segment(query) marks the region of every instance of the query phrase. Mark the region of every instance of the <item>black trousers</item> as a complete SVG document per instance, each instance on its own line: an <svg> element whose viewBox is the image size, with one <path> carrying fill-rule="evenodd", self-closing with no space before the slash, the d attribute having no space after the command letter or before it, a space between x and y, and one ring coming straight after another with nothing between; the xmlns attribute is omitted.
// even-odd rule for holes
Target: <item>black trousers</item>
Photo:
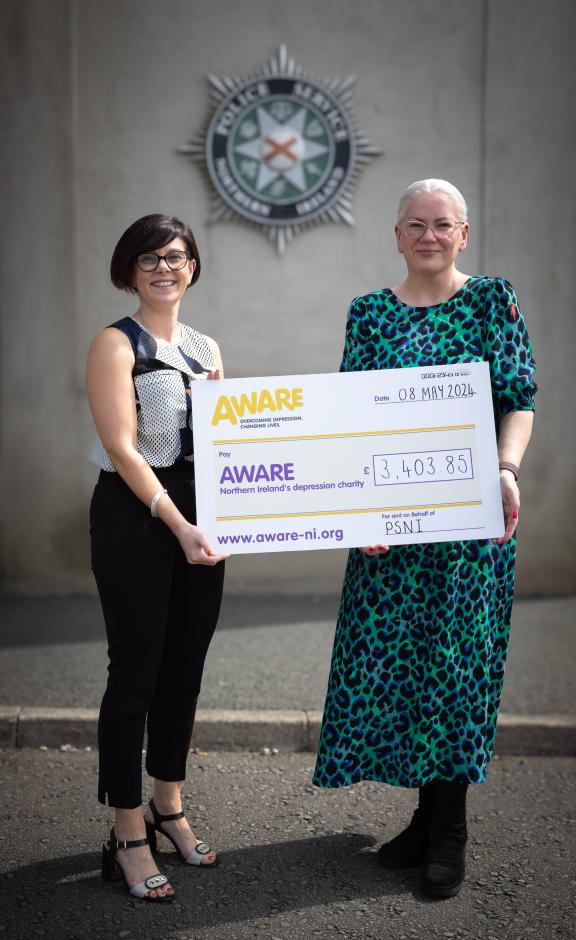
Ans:
<svg viewBox="0 0 576 940"><path fill-rule="evenodd" d="M117 473L101 472L90 506L92 565L100 597L107 631L109 660L107 687L101 705L99 724L99 801L120 808L135 808L142 804L142 749L146 724L148 733L146 771L153 777L166 781L183 781L206 653L217 623L223 588L224 562L212 567L188 564L176 538L161 520L152 518L149 510L132 492ZM184 461L172 467L154 471L188 522L195 522L194 464Z"/></svg>

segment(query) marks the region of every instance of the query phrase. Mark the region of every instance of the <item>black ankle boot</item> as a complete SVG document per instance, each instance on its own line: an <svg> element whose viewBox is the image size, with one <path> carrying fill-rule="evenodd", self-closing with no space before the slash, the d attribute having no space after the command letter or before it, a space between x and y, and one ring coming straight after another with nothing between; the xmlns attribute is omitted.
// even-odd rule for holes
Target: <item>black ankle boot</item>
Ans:
<svg viewBox="0 0 576 940"><path fill-rule="evenodd" d="M465 871L465 848L467 840L466 801L467 783L436 781L434 785L433 810L428 827L428 848L424 865L422 889L426 896L434 898L447 898L455 896L458 892L464 879Z"/></svg>
<svg viewBox="0 0 576 940"><path fill-rule="evenodd" d="M382 845L378 851L379 863L390 869L404 869L418 866L422 864L426 855L428 844L427 828L431 816L432 806L432 785L427 785L419 789L419 803L407 828L389 842Z"/></svg>

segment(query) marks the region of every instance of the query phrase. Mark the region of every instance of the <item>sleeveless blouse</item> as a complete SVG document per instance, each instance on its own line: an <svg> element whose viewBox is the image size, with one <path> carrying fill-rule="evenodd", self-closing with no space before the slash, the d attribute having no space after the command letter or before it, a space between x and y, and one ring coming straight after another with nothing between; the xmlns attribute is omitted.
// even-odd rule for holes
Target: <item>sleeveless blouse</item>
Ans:
<svg viewBox="0 0 576 940"><path fill-rule="evenodd" d="M193 442L191 396L192 382L206 379L209 372L216 369L216 363L206 337L186 324L181 324L182 335L179 343L159 343L149 331L132 317L125 317L110 325L125 334L131 343L135 359L132 375L135 390L137 417L137 449L152 467L158 468L170 466L183 459L191 459L193 455ZM102 451L100 465L103 470L116 472L107 452Z"/></svg>

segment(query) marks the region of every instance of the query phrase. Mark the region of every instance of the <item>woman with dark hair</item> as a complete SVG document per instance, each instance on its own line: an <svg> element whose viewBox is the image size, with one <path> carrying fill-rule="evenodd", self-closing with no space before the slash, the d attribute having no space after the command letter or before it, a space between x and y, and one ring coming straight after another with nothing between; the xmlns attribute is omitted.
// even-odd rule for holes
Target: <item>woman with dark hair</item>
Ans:
<svg viewBox="0 0 576 940"><path fill-rule="evenodd" d="M377 545L350 551L343 588L314 782L321 787L338 787L366 780L419 789L419 802L409 827L379 849L379 860L385 867L401 869L423 865L423 892L430 897L455 896L465 875L466 797L468 783L483 783L492 753L507 650L514 580L515 538L520 502L518 485L519 466L530 437L533 419L534 363L527 331L513 288L503 277L470 276L459 271L455 263L468 244L467 206L460 192L445 180L427 179L410 185L401 199L394 234L408 271L399 286L357 297L349 307L342 372L451 364L488 360L497 433L505 533L499 539L389 546Z"/></svg>
<svg viewBox="0 0 576 940"><path fill-rule="evenodd" d="M196 525L191 400L195 381L220 378L224 373L217 343L177 319L183 294L200 276L200 257L191 229L175 217L153 214L137 220L120 238L111 261L111 280L117 288L137 295L137 310L106 328L94 339L88 356L87 381L90 405L103 449L101 471L90 506L92 565L104 613L109 651L108 679L99 718L99 801L115 807L115 823L103 848L102 875L108 881L117 867L132 895L154 902L172 901L175 893L152 859L158 831L167 836L186 863L205 866L216 864L216 854L193 835L182 811L181 791L206 653L218 619L222 593L225 555L216 554ZM153 779L153 799L142 814L141 761L145 725L147 729L146 771Z"/></svg>

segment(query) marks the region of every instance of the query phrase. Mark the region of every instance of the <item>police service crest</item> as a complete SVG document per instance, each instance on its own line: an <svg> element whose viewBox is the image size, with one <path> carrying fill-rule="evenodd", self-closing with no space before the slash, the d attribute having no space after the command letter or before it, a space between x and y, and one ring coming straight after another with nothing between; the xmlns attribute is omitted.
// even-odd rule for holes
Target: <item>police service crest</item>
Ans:
<svg viewBox="0 0 576 940"><path fill-rule="evenodd" d="M326 221L342 221L354 225L351 207L353 186L361 170L378 151L356 128L351 111L354 76L328 81L306 73L287 54L285 47L280 47L277 55L257 72L244 77L224 78L209 76L214 103L204 132L189 144L177 149L204 163L213 189L212 221L238 218L263 228L281 253L297 232L310 225Z"/></svg>

